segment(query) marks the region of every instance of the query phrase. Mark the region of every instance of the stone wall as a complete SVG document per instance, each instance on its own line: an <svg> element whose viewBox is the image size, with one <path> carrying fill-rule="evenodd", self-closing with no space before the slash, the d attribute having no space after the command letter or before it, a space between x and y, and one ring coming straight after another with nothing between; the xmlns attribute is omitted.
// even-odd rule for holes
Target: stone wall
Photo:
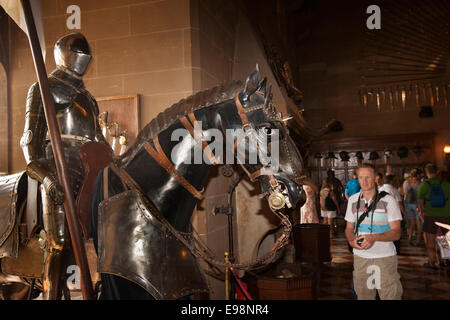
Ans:
<svg viewBox="0 0 450 320"><path fill-rule="evenodd" d="M95 97L112 96L127 94L139 94L141 106L140 114L142 127L163 110L179 100L192 94L193 88L192 49L190 43L190 0L165 0L161 1L143 0L103 0L97 1L79 0L75 1L63 0L47 0L42 2L47 55L46 60L47 73L50 73L55 67L53 56L53 46L61 36L76 31L82 32L88 40L93 54L93 62L84 78L86 87ZM11 21L10 87L11 131L11 173L24 169L25 164L19 142L23 131L25 104L28 87L37 80L26 35ZM66 19L71 15L66 13L67 6L77 4L81 10L81 30L67 30Z"/></svg>
<svg viewBox="0 0 450 320"><path fill-rule="evenodd" d="M192 51L193 87L194 91L202 91L233 80L243 80L232 77L232 72L236 39L237 8L234 1L221 0L215 1L209 1L191 0L191 27L190 31ZM197 229L202 239L217 256L217 258L223 261L225 251L229 251L228 232L228 220L226 215L214 215L213 211L215 207L227 205L227 190L234 177L227 178L223 176L219 167L212 170L204 192L205 199L198 203L192 219L193 226ZM212 299L225 299L225 289L223 281L208 276L208 282L211 290L210 294ZM234 250L238 246L235 238ZM234 229L236 229L236 219L234 219Z"/></svg>

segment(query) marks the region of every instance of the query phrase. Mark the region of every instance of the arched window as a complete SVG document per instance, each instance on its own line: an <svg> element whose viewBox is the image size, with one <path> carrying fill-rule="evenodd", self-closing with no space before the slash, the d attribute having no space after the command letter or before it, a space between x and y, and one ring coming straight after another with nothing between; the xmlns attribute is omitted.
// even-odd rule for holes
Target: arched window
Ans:
<svg viewBox="0 0 450 320"><path fill-rule="evenodd" d="M9 120L8 97L8 91L7 78L6 71L1 61L0 64L0 175L8 173L9 169L9 165L8 161L9 155Z"/></svg>

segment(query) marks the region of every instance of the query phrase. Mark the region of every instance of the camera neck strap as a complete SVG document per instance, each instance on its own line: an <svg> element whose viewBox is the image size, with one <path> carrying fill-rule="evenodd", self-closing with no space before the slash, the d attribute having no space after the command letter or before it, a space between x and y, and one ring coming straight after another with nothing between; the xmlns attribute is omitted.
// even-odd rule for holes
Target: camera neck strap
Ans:
<svg viewBox="0 0 450 320"><path fill-rule="evenodd" d="M358 217L358 215L360 207L360 200L361 202L363 196L361 191L361 193L359 197L358 197L356 213L357 217L357 222L354 231L355 234L358 235L358 231L359 227L362 222L368 215L370 211L372 211L371 222L371 226L370 230L372 230L373 218L373 214L375 210L379 200L383 198L384 196L388 194L388 193L384 191L378 192L377 188L375 196L372 202L369 206L365 206L367 207L362 215Z"/></svg>

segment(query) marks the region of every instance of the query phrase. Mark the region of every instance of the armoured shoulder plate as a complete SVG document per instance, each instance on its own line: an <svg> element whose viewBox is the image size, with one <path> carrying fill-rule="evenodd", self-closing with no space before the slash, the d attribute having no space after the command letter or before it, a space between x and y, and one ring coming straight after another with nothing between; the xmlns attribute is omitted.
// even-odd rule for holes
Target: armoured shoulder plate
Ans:
<svg viewBox="0 0 450 320"><path fill-rule="evenodd" d="M77 93L74 87L70 85L63 83L56 78L51 76L49 78L49 85L52 96L56 105L69 105L73 99L77 94Z"/></svg>
<svg viewBox="0 0 450 320"><path fill-rule="evenodd" d="M158 219L159 213L155 213L144 205L145 202L137 191L129 190L103 201L99 207L99 227L98 232L99 238L98 248L99 272L121 276L141 286L156 299L176 299L197 292L209 292L205 279L196 259L184 245L172 235L166 226Z"/></svg>
<svg viewBox="0 0 450 320"><path fill-rule="evenodd" d="M11 175L0 178L0 258L10 256L8 257L18 258L18 246L19 242L18 235L18 222L20 219L20 207L26 197L27 181L27 176L25 172L21 172L16 174Z"/></svg>

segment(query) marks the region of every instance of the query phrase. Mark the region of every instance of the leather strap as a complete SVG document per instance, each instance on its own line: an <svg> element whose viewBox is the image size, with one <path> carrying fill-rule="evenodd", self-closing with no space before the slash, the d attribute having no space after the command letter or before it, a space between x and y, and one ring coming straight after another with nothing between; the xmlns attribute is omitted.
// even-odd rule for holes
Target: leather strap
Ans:
<svg viewBox="0 0 450 320"><path fill-rule="evenodd" d="M213 165L217 165L217 161L214 154L210 148L207 142L204 137L203 132L198 123L193 112L188 115L190 122L184 117L184 116L180 118L180 120L183 125L189 132L193 138L195 142L200 143L201 143L202 147L202 149L208 158L210 163ZM201 138L195 135L196 131L201 133ZM192 123L193 125L190 124Z"/></svg>
<svg viewBox="0 0 450 320"><path fill-rule="evenodd" d="M105 167L103 171L103 199L106 200L109 198L109 193L108 184L109 178L108 180L109 172L109 167Z"/></svg>
<svg viewBox="0 0 450 320"><path fill-rule="evenodd" d="M243 128L243 132L239 135L234 144L233 148L236 153L237 149L240 142L245 138L246 134L245 130L248 125L249 127L249 122L246 113L252 111L259 109L263 107L263 105L258 105L251 108L252 109L245 110L242 105L239 98L239 93L235 97L235 103L238 111L238 115L240 116L242 123ZM263 167L259 170L249 175L252 181L262 175L267 175L269 179L271 186L274 187L278 186L278 182L274 177L272 171L267 169Z"/></svg>
<svg viewBox="0 0 450 320"><path fill-rule="evenodd" d="M251 177L252 181L259 177L263 175L266 175L269 179L269 181L272 187L274 188L279 185L278 184L277 180L274 178L272 170L262 167L262 168L258 170L251 174L250 179Z"/></svg>
<svg viewBox="0 0 450 320"><path fill-rule="evenodd" d="M162 167L173 177L190 193L196 198L200 200L204 198L200 191L199 191L193 186L178 172L170 161L166 156L160 144L157 135L153 140L155 147L154 149L149 142L145 142L144 146L146 150L158 163Z"/></svg>

